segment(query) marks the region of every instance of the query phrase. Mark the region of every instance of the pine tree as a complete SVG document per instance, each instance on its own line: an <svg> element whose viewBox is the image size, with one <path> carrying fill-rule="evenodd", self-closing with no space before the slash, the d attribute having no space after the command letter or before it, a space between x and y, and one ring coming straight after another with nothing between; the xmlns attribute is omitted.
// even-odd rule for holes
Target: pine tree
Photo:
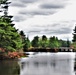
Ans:
<svg viewBox="0 0 76 75"><path fill-rule="evenodd" d="M3 48L4 48L8 51L15 51L21 49L23 45L22 44L22 40L19 33L17 32L19 31L15 28L13 23L12 22L12 18L13 16L8 15L8 9L10 3L12 3L7 1L9 0L0 0L0 7L1 5L2 9L5 9L3 11L4 15L2 16L0 16L0 47ZM3 5L3 6L2 7L2 5Z"/></svg>
<svg viewBox="0 0 76 75"><path fill-rule="evenodd" d="M25 44L26 35L25 35L23 31L20 31L20 35L22 39L22 43Z"/></svg>
<svg viewBox="0 0 76 75"><path fill-rule="evenodd" d="M70 47L71 42L67 39L67 47Z"/></svg>
<svg viewBox="0 0 76 75"><path fill-rule="evenodd" d="M32 45L32 47L39 47L39 37L37 36L35 36L31 43Z"/></svg>
<svg viewBox="0 0 76 75"><path fill-rule="evenodd" d="M73 40L71 41L76 42L76 25L74 31L73 36Z"/></svg>
<svg viewBox="0 0 76 75"><path fill-rule="evenodd" d="M29 39L28 36L25 40L25 45L24 43L23 49L24 51L28 51L29 47L30 49L31 44Z"/></svg>
<svg viewBox="0 0 76 75"><path fill-rule="evenodd" d="M44 48L48 47L48 40L46 36L47 35L43 35L41 41L41 47Z"/></svg>
<svg viewBox="0 0 76 75"><path fill-rule="evenodd" d="M23 49L24 53L26 51L28 51L29 47L30 49L31 43L28 37L27 38L23 31L20 31L21 38L22 38Z"/></svg>

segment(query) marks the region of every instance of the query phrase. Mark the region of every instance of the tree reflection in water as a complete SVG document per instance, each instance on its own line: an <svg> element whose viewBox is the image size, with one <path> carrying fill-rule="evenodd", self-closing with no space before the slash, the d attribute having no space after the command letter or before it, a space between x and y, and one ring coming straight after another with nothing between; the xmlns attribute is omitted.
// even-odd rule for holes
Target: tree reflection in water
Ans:
<svg viewBox="0 0 76 75"><path fill-rule="evenodd" d="M19 71L20 73L20 71L19 67L18 62L17 60L0 60L0 75L20 75Z"/></svg>
<svg viewBox="0 0 76 75"><path fill-rule="evenodd" d="M75 59L74 61L75 57L75 53L38 53L40 54L33 55L30 57L20 59L20 69L21 67L20 75L75 75L74 66ZM23 70L22 68L23 66Z"/></svg>

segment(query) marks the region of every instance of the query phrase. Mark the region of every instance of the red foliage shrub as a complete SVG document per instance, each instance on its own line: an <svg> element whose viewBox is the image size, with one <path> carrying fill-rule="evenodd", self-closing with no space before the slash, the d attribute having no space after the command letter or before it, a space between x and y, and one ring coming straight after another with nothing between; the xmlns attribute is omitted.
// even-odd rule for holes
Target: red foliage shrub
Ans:
<svg viewBox="0 0 76 75"><path fill-rule="evenodd" d="M13 58L11 59L18 58L26 56L24 53L14 52L12 52L8 51L7 53L6 49L2 48L0 48L0 59L9 59Z"/></svg>
<svg viewBox="0 0 76 75"><path fill-rule="evenodd" d="M23 53L15 52L8 52L8 57L11 58L19 58L25 55Z"/></svg>

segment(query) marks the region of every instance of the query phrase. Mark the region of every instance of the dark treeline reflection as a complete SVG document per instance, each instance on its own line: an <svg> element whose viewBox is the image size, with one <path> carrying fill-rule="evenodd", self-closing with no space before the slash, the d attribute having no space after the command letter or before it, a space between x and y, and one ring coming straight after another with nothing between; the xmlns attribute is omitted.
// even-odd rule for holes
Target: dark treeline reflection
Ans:
<svg viewBox="0 0 76 75"><path fill-rule="evenodd" d="M18 62L17 60L2 60L4 61L0 61L0 75L20 75L20 74L19 71L20 73Z"/></svg>

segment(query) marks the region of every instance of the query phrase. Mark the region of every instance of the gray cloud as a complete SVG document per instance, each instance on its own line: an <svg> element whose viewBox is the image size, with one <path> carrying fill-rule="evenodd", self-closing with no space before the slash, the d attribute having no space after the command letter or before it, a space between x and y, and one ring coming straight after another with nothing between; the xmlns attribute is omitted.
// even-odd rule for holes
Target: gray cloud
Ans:
<svg viewBox="0 0 76 75"><path fill-rule="evenodd" d="M12 0L11 6L16 7L26 7L25 3L21 3L19 0L14 0L13 2Z"/></svg>
<svg viewBox="0 0 76 75"><path fill-rule="evenodd" d="M18 7L25 7L27 6L21 3L12 3L11 6Z"/></svg>
<svg viewBox="0 0 76 75"><path fill-rule="evenodd" d="M28 15L33 15L31 16L38 15L48 15L53 14L57 11L51 11L53 10L49 11L51 10L47 11L43 10L42 9L40 10L28 11L23 12L25 11L20 11L19 14Z"/></svg>
<svg viewBox="0 0 76 75"><path fill-rule="evenodd" d="M72 32L65 30L58 30L60 29L56 30L50 30L46 29L43 31L44 30L40 31L38 31L32 30L34 31L29 31L26 33L33 34L49 34L52 35L50 34L55 35L68 34ZM46 32L46 30L47 30L47 31Z"/></svg>
<svg viewBox="0 0 76 75"><path fill-rule="evenodd" d="M32 31L28 31L28 33L40 33L40 31L35 31L37 30L33 31L35 30Z"/></svg>
<svg viewBox="0 0 76 75"><path fill-rule="evenodd" d="M42 32L46 32L48 34L60 34L58 35L63 34L67 34L71 33L71 29L69 28L60 28L62 29L58 28L55 28L54 30L54 28L50 30L46 29Z"/></svg>
<svg viewBox="0 0 76 75"><path fill-rule="evenodd" d="M59 0L58 2L54 1L53 2L49 1L51 2L47 1L47 3L43 2L41 1L43 0L39 1L41 0L37 0L38 2L38 3L39 4L34 6L38 8L33 8L33 10L24 9L26 10L24 12L23 10L19 12L19 14L26 15L33 15L31 16L40 15L50 15L54 14L59 11L58 9L64 8L66 5L63 0L62 2ZM34 3L31 3L32 6ZM32 0L32 1L36 1L36 0ZM24 1L24 0L23 1L26 2L27 0ZM31 6L30 8L32 9ZM28 0L29 1L31 0ZM27 4L27 6L28 6L28 5ZM21 1L22 1L22 0L21 0ZM37 3L37 2L36 2L36 3Z"/></svg>
<svg viewBox="0 0 76 75"><path fill-rule="evenodd" d="M20 2L25 3L32 3L37 1L39 0L20 0Z"/></svg>
<svg viewBox="0 0 76 75"><path fill-rule="evenodd" d="M69 28L63 28L59 29L55 31L53 31L54 33L59 34L67 34L71 33L71 29Z"/></svg>
<svg viewBox="0 0 76 75"><path fill-rule="evenodd" d="M17 22L24 21L26 19L22 16L14 16L14 21Z"/></svg>
<svg viewBox="0 0 76 75"><path fill-rule="evenodd" d="M55 28L53 27L53 25L50 25L48 26L46 25L46 27L44 26L43 27L31 27L26 32L30 34L49 34L49 35L62 35L62 34L70 34L72 30L70 27L62 27L62 25L61 26L60 25L58 26L58 23L57 26L55 26ZM56 25L56 24L55 24ZM25 29L26 30L26 29Z"/></svg>
<svg viewBox="0 0 76 75"><path fill-rule="evenodd" d="M17 0L16 1L14 0L14 1L12 1L12 6L14 6L14 7L22 7L22 8L20 8L21 10L17 13L22 15L27 15L27 16L30 15L30 16L35 16L35 15L51 15L54 14L60 10L57 10L65 7L66 4L65 3L67 3L66 1L68 0L65 1L63 0L57 0L57 1L53 0L50 1L50 0L48 0L48 1L46 0L43 1L43 0ZM32 5L34 5L35 2L35 6L31 7ZM26 8L26 7L29 7L29 9ZM29 5L28 3L30 3ZM31 9L31 10L28 10ZM23 8L23 7L25 7ZM46 2L47 1L47 2ZM30 5L31 5L31 6ZM37 8L36 8L37 7ZM33 8L33 9L32 8Z"/></svg>
<svg viewBox="0 0 76 75"><path fill-rule="evenodd" d="M48 9L59 9L64 7L64 5L58 4L60 5L56 4L50 4L52 3L48 4L44 4L40 5L41 8Z"/></svg>

